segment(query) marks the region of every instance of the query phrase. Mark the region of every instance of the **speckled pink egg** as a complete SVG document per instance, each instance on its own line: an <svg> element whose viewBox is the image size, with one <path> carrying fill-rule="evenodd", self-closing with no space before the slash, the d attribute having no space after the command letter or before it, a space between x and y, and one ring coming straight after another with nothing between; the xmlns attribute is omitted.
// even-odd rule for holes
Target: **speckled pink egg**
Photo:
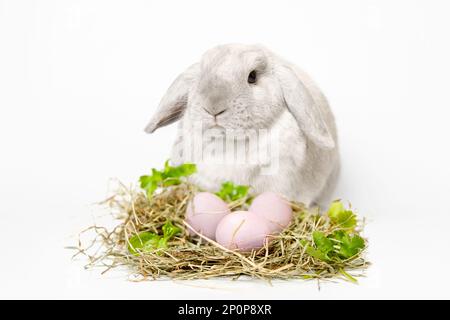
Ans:
<svg viewBox="0 0 450 320"><path fill-rule="evenodd" d="M207 192L202 192L195 195L191 202L188 204L186 212L186 222L193 227L196 231L209 238L215 241L215 234L217 226L224 216L230 213L230 210L226 202L214 194ZM191 236L194 232L190 232Z"/></svg>
<svg viewBox="0 0 450 320"><path fill-rule="evenodd" d="M240 251L249 251L263 247L270 232L268 221L252 212L246 211L236 211L229 214L222 219L217 227L216 234L216 241L223 246L229 249L236 249Z"/></svg>
<svg viewBox="0 0 450 320"><path fill-rule="evenodd" d="M256 197L252 202L250 208L249 206L249 211L253 212L258 215L262 216L270 222L269 227L270 225L271 232L280 232L289 225L292 220L293 215L292 208L289 202L285 199L279 195L273 192L264 192Z"/></svg>

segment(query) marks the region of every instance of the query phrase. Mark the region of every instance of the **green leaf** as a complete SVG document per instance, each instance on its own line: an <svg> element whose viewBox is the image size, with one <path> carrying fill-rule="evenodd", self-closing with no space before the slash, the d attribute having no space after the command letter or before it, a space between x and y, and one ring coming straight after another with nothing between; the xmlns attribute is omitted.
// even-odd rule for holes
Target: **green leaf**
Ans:
<svg viewBox="0 0 450 320"><path fill-rule="evenodd" d="M153 233L147 232L142 232L134 236L129 239L128 249L131 253L135 255L139 255L139 251L142 252L147 252L154 249L158 247L158 244L160 240L160 236L157 235Z"/></svg>
<svg viewBox="0 0 450 320"><path fill-rule="evenodd" d="M357 222L357 221L356 217L352 211L348 210L344 211L342 211L339 215L337 220L334 222L338 225L343 228L353 228L356 226Z"/></svg>
<svg viewBox="0 0 450 320"><path fill-rule="evenodd" d="M333 201L329 208L328 215L331 219L337 219L337 218L340 213L341 212L345 210L344 206L341 201L337 200L338 201Z"/></svg>
<svg viewBox="0 0 450 320"><path fill-rule="evenodd" d="M335 231L331 236L330 234L330 238L335 240L335 241L339 242L339 243L343 241L343 238L348 236L347 232L346 232L343 230L337 230L339 231Z"/></svg>
<svg viewBox="0 0 450 320"><path fill-rule="evenodd" d="M331 205L328 214L332 223L339 226L339 227L344 228L352 229L352 228L356 227L357 223L356 215L350 210L345 210L345 209L341 201L334 201Z"/></svg>
<svg viewBox="0 0 450 320"><path fill-rule="evenodd" d="M163 233L163 237L167 239L170 239L181 231L181 229L173 225L171 221L168 220L163 226L162 229Z"/></svg>
<svg viewBox="0 0 450 320"><path fill-rule="evenodd" d="M157 181L151 181L151 183L146 187L147 191L147 197L150 198L151 198L153 194L158 187L158 185Z"/></svg>
<svg viewBox="0 0 450 320"><path fill-rule="evenodd" d="M249 186L239 185L235 187L235 194L234 192L232 201L245 197L247 195L249 188Z"/></svg>
<svg viewBox="0 0 450 320"><path fill-rule="evenodd" d="M168 178L164 180L162 184L163 187L166 187L175 185L179 185L181 182L182 181L178 178Z"/></svg>
<svg viewBox="0 0 450 320"><path fill-rule="evenodd" d="M313 257L323 261L327 262L331 260L331 254L334 248L331 240L326 237L324 233L317 231L313 231L313 242L315 247L311 246L306 240L301 240L301 244L306 247L305 252Z"/></svg>
<svg viewBox="0 0 450 320"><path fill-rule="evenodd" d="M316 231L314 231L313 234L313 241L317 249L317 250L314 251L310 250L311 255L315 257L325 261L330 260L330 252L332 252L333 248L333 244L331 240L326 237L324 233Z"/></svg>
<svg viewBox="0 0 450 320"><path fill-rule="evenodd" d="M189 163L185 163L175 168L175 173L174 177L184 177L189 176L195 173L196 173L197 169L195 164Z"/></svg>
<svg viewBox="0 0 450 320"><path fill-rule="evenodd" d="M142 249L142 253L143 251L144 253L153 251L159 248L161 248L161 242L162 238L160 236L156 235L154 235L154 237L150 240L146 242L145 243Z"/></svg>
<svg viewBox="0 0 450 320"><path fill-rule="evenodd" d="M225 201L229 202L238 200L247 196L249 188L249 186L241 185L234 185L232 182L229 181L222 183L221 189L215 194Z"/></svg>
<svg viewBox="0 0 450 320"><path fill-rule="evenodd" d="M163 236L158 235L150 232L142 232L134 236L129 239L128 249L132 254L137 255L141 252L150 252L154 250L162 248L166 248L169 240L178 233L181 232L181 229L173 225L171 221L168 219L162 228Z"/></svg>
<svg viewBox="0 0 450 320"><path fill-rule="evenodd" d="M338 248L339 248L337 252L339 256L345 259L351 258L357 254L365 248L365 242L363 238L358 235L351 235L343 231L338 231L333 233L332 237L338 242Z"/></svg>
<svg viewBox="0 0 450 320"><path fill-rule="evenodd" d="M159 182L163 181L164 177L163 173L162 172L157 170L154 168L152 168L152 180L158 182Z"/></svg>
<svg viewBox="0 0 450 320"><path fill-rule="evenodd" d="M333 227L338 227L339 229L328 235L326 233L318 231L313 231L311 243L303 239L301 243L305 248L306 253L318 259L328 262L338 263L344 260L352 258L365 248L366 244L365 241L354 229L357 223L356 216L351 210L346 210L340 201L336 201L332 203L328 212ZM351 275L342 274L351 280Z"/></svg>
<svg viewBox="0 0 450 320"><path fill-rule="evenodd" d="M224 182L223 184L222 182L221 189L215 194L217 195L225 201L229 200L228 199L230 194L232 194L234 187L233 183L229 182Z"/></svg>
<svg viewBox="0 0 450 320"><path fill-rule="evenodd" d="M365 244L364 239L357 235L353 235L355 236L348 238L344 238L345 241L341 244L340 250L339 252L342 256L346 258L350 258L354 256L360 252L365 246Z"/></svg>
<svg viewBox="0 0 450 320"><path fill-rule="evenodd" d="M160 241L159 245L163 248L167 247L167 242L174 236L180 232L181 232L181 229L175 226L168 220L163 226L162 228L163 232L163 236Z"/></svg>
<svg viewBox="0 0 450 320"><path fill-rule="evenodd" d="M165 179L170 178L176 178L185 177L191 175L196 172L196 166L195 164L187 163L174 167L170 166L167 161L166 161L163 173L163 176Z"/></svg>
<svg viewBox="0 0 450 320"><path fill-rule="evenodd" d="M164 168L163 172L164 174L168 174L168 173L171 169L172 168L169 164L169 159L167 159L164 164Z"/></svg>
<svg viewBox="0 0 450 320"><path fill-rule="evenodd" d="M315 258L319 259L323 261L329 261L330 259L327 255L327 254L317 249L316 249L309 245L307 245L306 249L306 253Z"/></svg>
<svg viewBox="0 0 450 320"><path fill-rule="evenodd" d="M164 167L162 171L152 168L152 172L151 175L145 175L140 177L140 182L141 188L147 192L147 197L150 198L156 190L160 187L167 187L180 184L182 182L181 178L186 177L196 172L196 165L191 163L187 163L179 165L174 167L169 165L169 159L164 163Z"/></svg>
<svg viewBox="0 0 450 320"><path fill-rule="evenodd" d="M152 176L144 175L139 178L141 188L144 189L146 189L153 180L152 181Z"/></svg>
<svg viewBox="0 0 450 320"><path fill-rule="evenodd" d="M313 239L314 243L319 250L326 253L331 252L329 251L333 250L333 244L331 240L326 237L324 233L316 231L314 231L313 234Z"/></svg>

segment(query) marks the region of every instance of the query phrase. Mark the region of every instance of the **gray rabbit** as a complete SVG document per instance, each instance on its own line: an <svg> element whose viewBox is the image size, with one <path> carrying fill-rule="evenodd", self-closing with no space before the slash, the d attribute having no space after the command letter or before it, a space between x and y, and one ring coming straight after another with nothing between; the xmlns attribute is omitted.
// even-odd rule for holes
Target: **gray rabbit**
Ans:
<svg viewBox="0 0 450 320"><path fill-rule="evenodd" d="M282 194L288 199L302 202L309 206L316 204L323 204L330 199L339 173L339 153L335 121L325 97L309 76L294 65L286 61L260 45L227 44L218 46L207 51L199 62L192 65L176 79L166 92L155 114L146 128L146 132L151 133L161 127L181 119L178 131L179 137L175 143L171 159L175 164L186 161L187 148L193 148L191 143L187 146L186 141L194 136L197 127L203 135L208 128L221 132L265 132L277 132L277 143L275 152L271 153L264 164L252 162L236 163L231 162L221 163L205 160L197 161L198 172L192 176L192 181L207 190L216 190L223 181L231 181L238 184L251 185L254 192L272 191ZM236 139L236 144L241 143L247 155L255 152L248 144L248 137L242 140ZM275 164L276 170L268 173L262 169ZM222 151L226 158L231 151L227 149ZM203 140L203 148L208 148L208 141Z"/></svg>

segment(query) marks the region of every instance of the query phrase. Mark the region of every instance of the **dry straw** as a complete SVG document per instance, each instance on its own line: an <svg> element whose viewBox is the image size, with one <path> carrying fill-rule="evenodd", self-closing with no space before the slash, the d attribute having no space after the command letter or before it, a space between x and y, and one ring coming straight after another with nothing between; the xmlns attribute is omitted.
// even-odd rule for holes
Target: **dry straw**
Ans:
<svg viewBox="0 0 450 320"><path fill-rule="evenodd" d="M336 230L326 215L320 215L318 210L306 210L300 203L291 203L294 210L294 222L279 235L273 237L267 246L251 253L242 253L226 249L215 242L198 234L194 237L189 236L188 230L192 229L183 219L187 204L197 190L194 185L184 183L155 194L150 201L143 192L135 192L122 186L118 193L104 202L119 212L119 224L111 230L103 227L93 226L83 231L80 236L89 231L95 231L95 239L86 244L79 240L76 255L82 254L90 258L87 267L103 266L105 271L120 265L130 267L133 274L138 274L144 279L157 279L163 277L175 279L204 279L218 277L233 277L248 276L265 280L278 279L327 279L339 277L356 282L355 276L361 276L363 271L368 265L363 252L347 260L330 263L314 258L307 254L301 240L311 241L313 231L320 231L328 234ZM168 219L183 230L170 241L167 248L135 255L131 254L127 249L129 238L141 231L160 233L161 227ZM245 199L229 204L233 209L245 208ZM359 273L350 275L351 271Z"/></svg>

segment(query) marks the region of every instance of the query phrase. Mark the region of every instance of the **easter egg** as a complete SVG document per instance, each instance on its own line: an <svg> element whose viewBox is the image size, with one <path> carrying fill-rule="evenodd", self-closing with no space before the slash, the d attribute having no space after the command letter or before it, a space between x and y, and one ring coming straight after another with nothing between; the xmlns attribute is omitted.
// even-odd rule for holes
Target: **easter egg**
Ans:
<svg viewBox="0 0 450 320"><path fill-rule="evenodd" d="M258 249L264 246L267 240L267 237L270 233L270 229L268 223L268 221L252 212L246 211L236 211L227 215L222 219L217 227L216 234L216 241L227 249L236 249L240 251L250 251L254 249Z"/></svg>
<svg viewBox="0 0 450 320"><path fill-rule="evenodd" d="M279 195L273 192L264 192L256 197L252 202L248 210L258 215L263 217L269 221L269 225L272 232L280 232L289 225L292 220L293 215L292 208L289 202L285 199Z"/></svg>
<svg viewBox="0 0 450 320"><path fill-rule="evenodd" d="M214 194L207 192L202 192L195 195L191 202L188 204L186 212L186 222L201 234L213 240L215 239L215 234L217 226L224 216L230 213L230 211L227 203ZM189 231L192 235L193 232Z"/></svg>

